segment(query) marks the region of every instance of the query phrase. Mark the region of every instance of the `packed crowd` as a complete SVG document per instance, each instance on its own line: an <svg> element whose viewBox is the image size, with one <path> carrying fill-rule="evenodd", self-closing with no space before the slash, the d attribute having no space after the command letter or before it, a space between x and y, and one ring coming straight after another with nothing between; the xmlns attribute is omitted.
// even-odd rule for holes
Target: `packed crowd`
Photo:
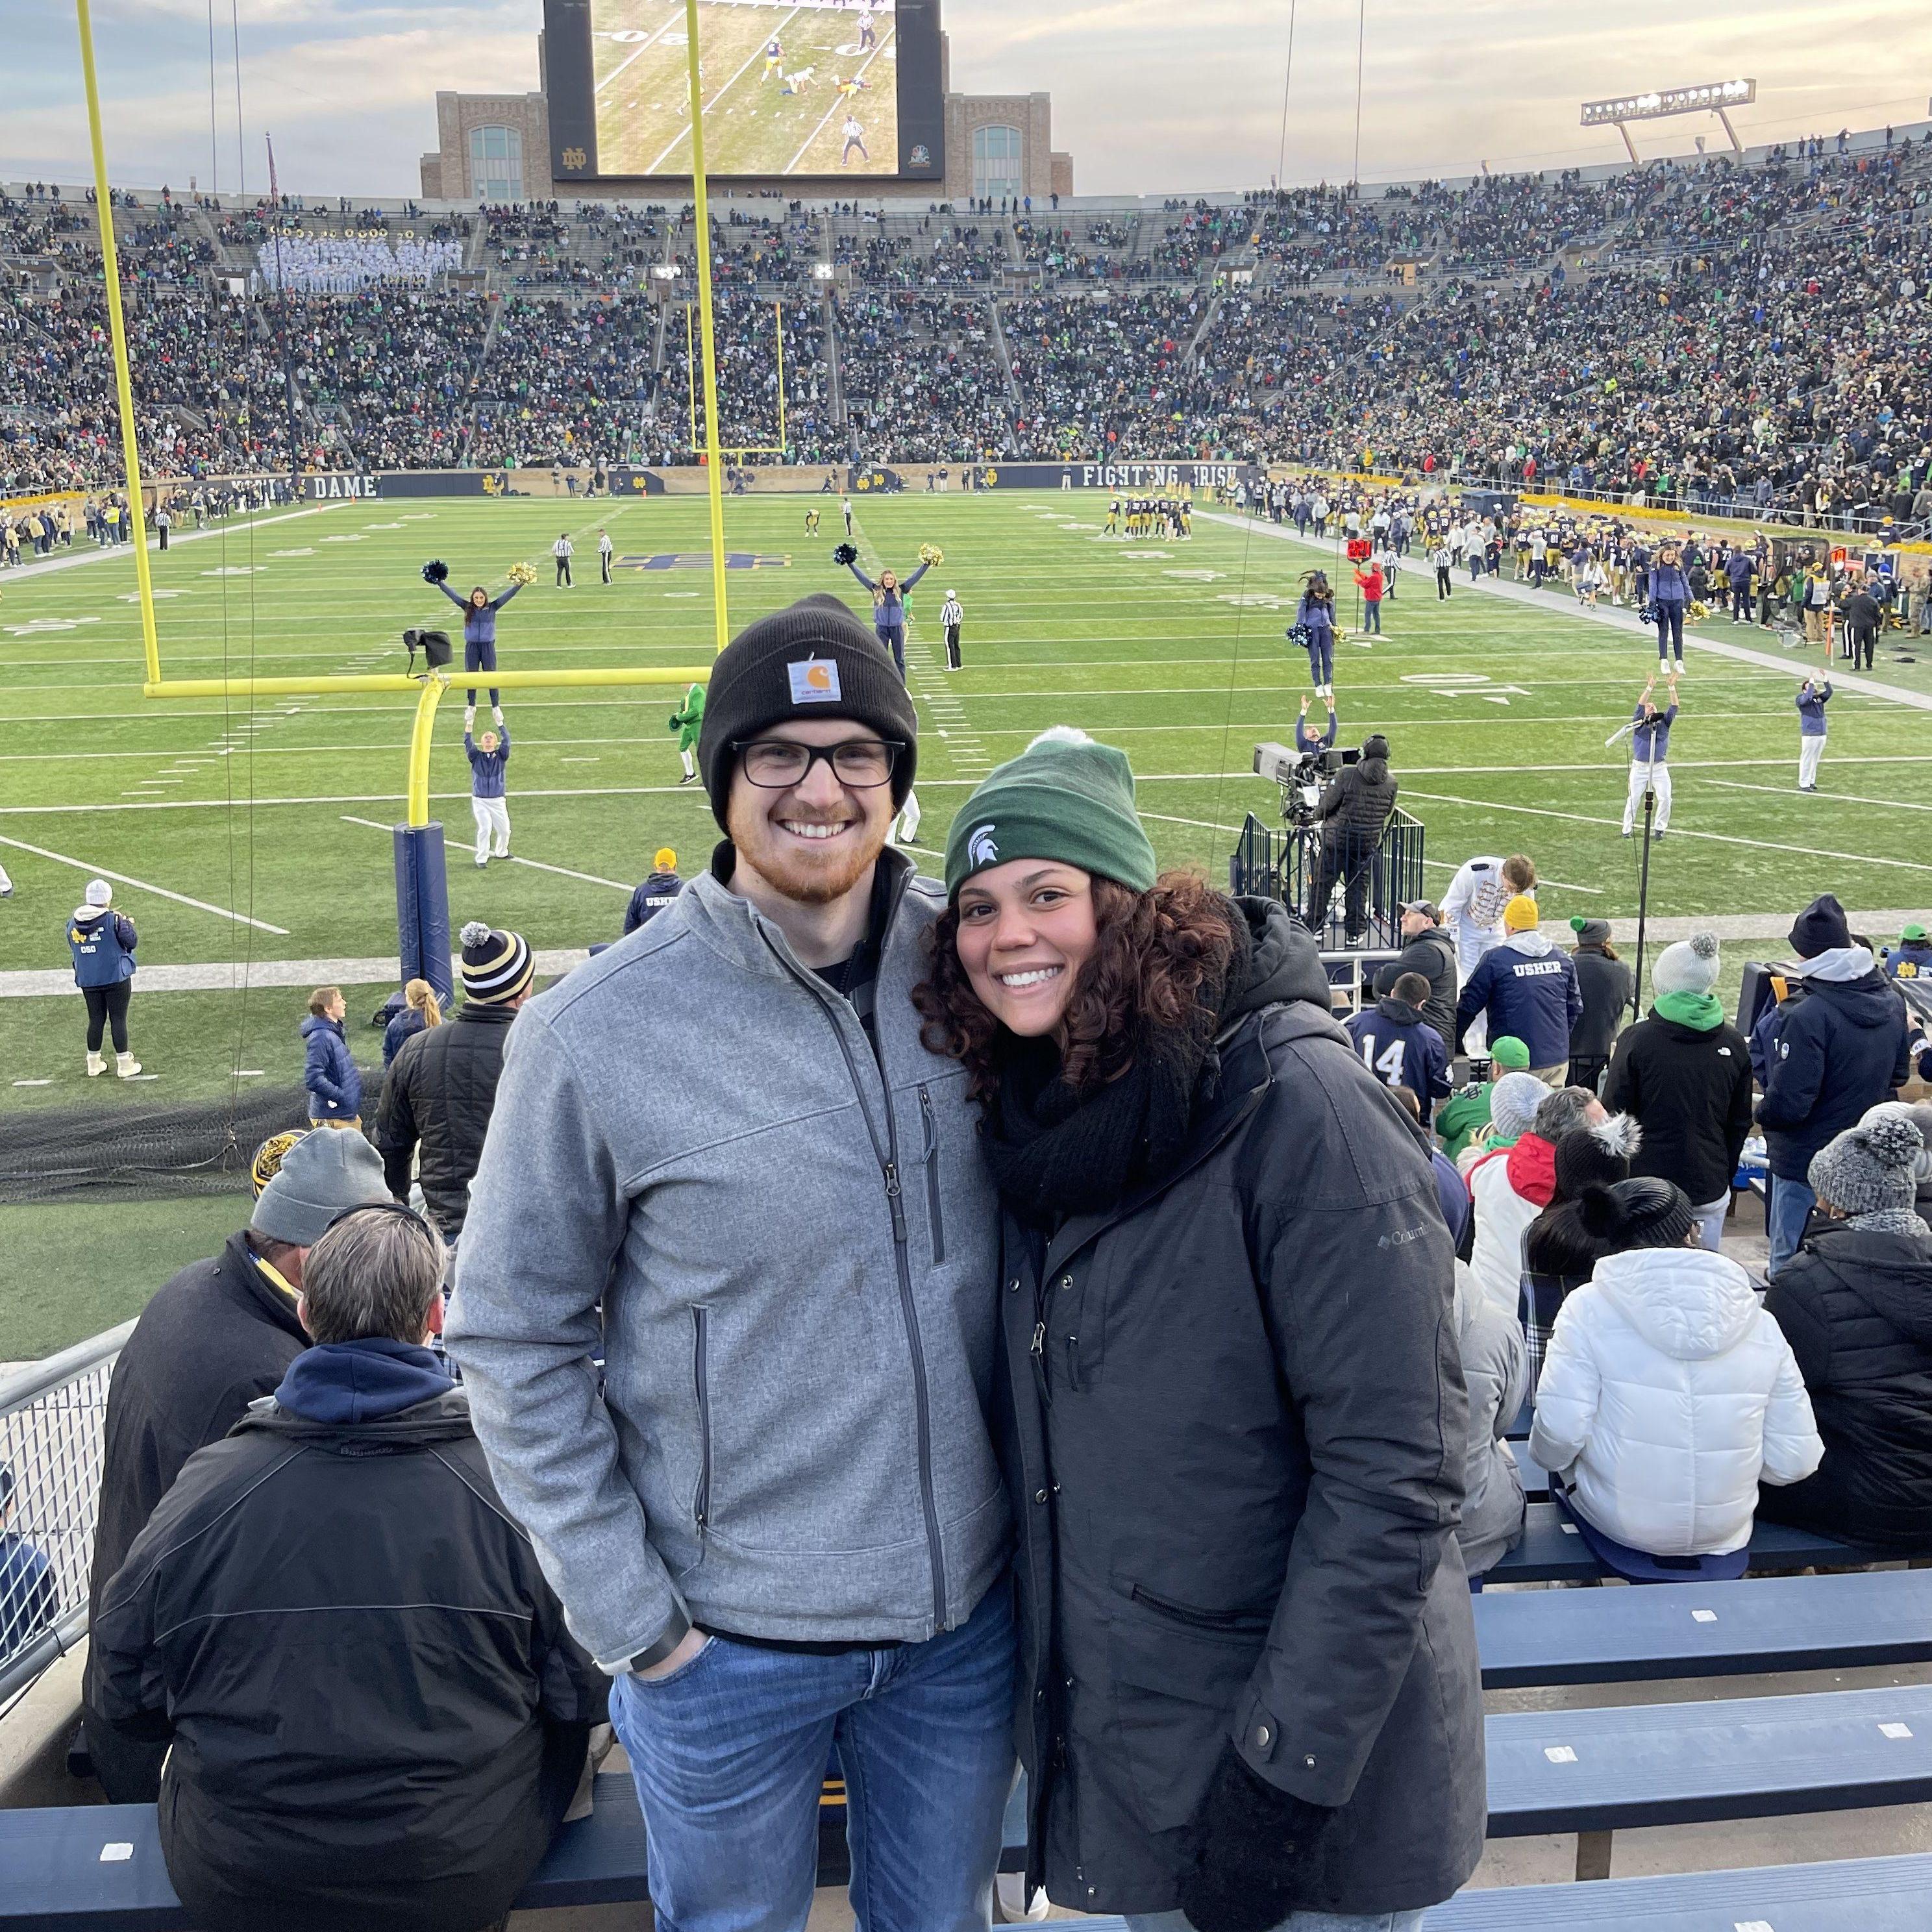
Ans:
<svg viewBox="0 0 1932 1932"><path fill-rule="evenodd" d="M1169 458L1190 454L1542 484L1708 514L1778 514L1841 529L1918 522L1932 426L1924 293L1932 284L1932 160L1922 146L1836 151L1810 142L1738 164L1729 158L1586 181L1574 173L1421 183L1370 196L1328 185L1122 214L1013 208L885 218L776 203L714 217L712 254L719 286L794 288L797 306L822 300L817 267L839 277L838 327L866 378L849 422L827 367L807 461L832 450L884 462L956 457L964 449ZM0 301L0 484L109 481L98 298L82 287L93 254L83 206L39 194L0 202L0 274L14 262L28 278ZM688 301L694 269L691 212L544 205L483 212L490 271L505 289L568 288L544 302L544 333L562 353L584 338L578 312L644 300L654 266L676 271L665 298ZM314 232L302 214L260 207L218 213L220 241L266 266L280 226L294 333L346 323L329 291L456 265L473 218L452 217L373 239ZM289 460L287 430L236 399L277 381L276 323L242 305L218 356L214 421L172 438L188 463L275 467ZM213 311L208 212L179 200L122 212L123 270L138 310ZM508 452L500 410L411 436L338 399L341 417L297 422L302 458L322 466L440 460L450 446ZM640 367L597 373L598 392L644 397L678 358L677 345L626 330ZM538 393L529 418L558 454L586 433L582 412ZM748 304L721 320L722 367L764 353L759 315ZM495 378L484 356L475 400L534 380L526 329L500 332L519 364ZM443 298L424 326L447 328L447 359L467 362L472 334L460 300ZM975 348L999 326L1016 346L1013 375ZM1001 270L1020 267L1036 284L1026 296L999 293ZM346 346L358 361L382 349L381 325ZM46 382L46 338L58 345L62 382ZM881 373L895 392L890 411L873 404ZM1389 285L1385 272L1407 263L1414 286Z"/></svg>

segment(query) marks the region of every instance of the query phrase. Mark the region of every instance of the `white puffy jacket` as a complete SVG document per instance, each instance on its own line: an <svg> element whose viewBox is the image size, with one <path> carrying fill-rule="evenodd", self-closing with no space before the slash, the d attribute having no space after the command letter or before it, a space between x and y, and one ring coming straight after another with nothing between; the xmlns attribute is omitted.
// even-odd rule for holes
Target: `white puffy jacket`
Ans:
<svg viewBox="0 0 1932 1932"><path fill-rule="evenodd" d="M1514 1319L1520 1313L1523 1238L1541 1209L1538 1204L1517 1193L1508 1179L1508 1152L1502 1151L1480 1162L1468 1176L1474 1219L1470 1267L1485 1300Z"/></svg>
<svg viewBox="0 0 1932 1932"><path fill-rule="evenodd" d="M1815 1472L1824 1452L1797 1362L1774 1318L1762 1310L1744 1268L1724 1256L1700 1250L1673 1248L1628 1251L1598 1262L1591 1282L1567 1298L1554 1324L1538 1388L1530 1456L1546 1468L1567 1474L1576 1508L1607 1535L1654 1556L1722 1555L1742 1548L1750 1538L1759 1482L1796 1483Z"/></svg>

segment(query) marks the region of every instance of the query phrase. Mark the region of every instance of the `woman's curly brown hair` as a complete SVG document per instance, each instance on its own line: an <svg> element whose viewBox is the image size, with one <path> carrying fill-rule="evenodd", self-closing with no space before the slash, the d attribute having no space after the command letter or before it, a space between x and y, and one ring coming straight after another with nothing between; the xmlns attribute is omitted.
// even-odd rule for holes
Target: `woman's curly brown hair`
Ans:
<svg viewBox="0 0 1932 1932"><path fill-rule="evenodd" d="M1092 878L1096 944L1079 973L1057 1033L1062 1048L1061 1077L1077 1091L1102 1086L1126 1070L1143 1030L1179 1030L1197 1020L1203 987L1224 982L1238 944L1228 902L1193 872L1176 871L1162 874L1148 891L1138 893L1102 877ZM942 914L929 939L929 976L913 990L913 1002L925 1019L920 1036L928 1051L958 1060L967 1070L971 1098L988 1100L999 1086L995 1046L1003 1028L974 992L957 952L957 904Z"/></svg>

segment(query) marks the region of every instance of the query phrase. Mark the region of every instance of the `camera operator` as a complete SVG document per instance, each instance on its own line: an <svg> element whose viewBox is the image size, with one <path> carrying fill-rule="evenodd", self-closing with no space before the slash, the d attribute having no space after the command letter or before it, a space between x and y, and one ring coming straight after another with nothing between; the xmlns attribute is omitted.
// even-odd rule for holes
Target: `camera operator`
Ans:
<svg viewBox="0 0 1932 1932"><path fill-rule="evenodd" d="M1378 732L1363 742L1359 761L1347 765L1324 791L1312 816L1322 828L1322 847L1311 892L1307 924L1318 939L1326 921L1330 896L1338 878L1346 880L1345 936L1348 944L1358 943L1367 935L1370 864L1394 808L1398 787L1388 766L1388 741Z"/></svg>

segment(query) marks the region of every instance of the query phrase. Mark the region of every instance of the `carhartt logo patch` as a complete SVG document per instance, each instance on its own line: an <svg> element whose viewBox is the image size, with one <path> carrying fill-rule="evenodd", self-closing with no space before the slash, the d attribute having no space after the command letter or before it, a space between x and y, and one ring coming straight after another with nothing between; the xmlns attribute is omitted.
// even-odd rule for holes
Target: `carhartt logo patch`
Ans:
<svg viewBox="0 0 1932 1932"><path fill-rule="evenodd" d="M968 836L968 862L976 868L998 862L999 854L995 838L995 827L989 823L976 828Z"/></svg>
<svg viewBox="0 0 1932 1932"><path fill-rule="evenodd" d="M842 695L838 666L833 661L812 659L790 664L788 667L791 700L795 705L839 701Z"/></svg>

